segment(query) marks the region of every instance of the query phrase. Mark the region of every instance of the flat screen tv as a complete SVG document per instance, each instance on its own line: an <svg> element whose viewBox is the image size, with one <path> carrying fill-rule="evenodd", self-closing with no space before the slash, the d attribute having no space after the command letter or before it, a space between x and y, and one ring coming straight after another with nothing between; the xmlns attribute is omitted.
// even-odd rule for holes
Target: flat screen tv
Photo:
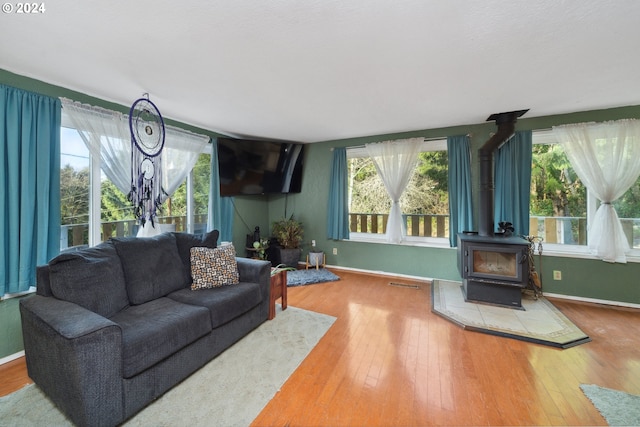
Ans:
<svg viewBox="0 0 640 427"><path fill-rule="evenodd" d="M220 196L279 194L296 193L301 192L304 145L284 142L242 139L218 137L218 157L220 181Z"/></svg>

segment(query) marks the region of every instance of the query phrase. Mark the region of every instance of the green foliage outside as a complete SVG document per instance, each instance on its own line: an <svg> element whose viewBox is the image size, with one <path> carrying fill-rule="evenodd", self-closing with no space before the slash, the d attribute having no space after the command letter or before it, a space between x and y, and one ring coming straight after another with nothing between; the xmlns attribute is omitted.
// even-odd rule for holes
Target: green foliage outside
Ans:
<svg viewBox="0 0 640 427"><path fill-rule="evenodd" d="M88 223L89 205L89 169L85 168L80 170L76 170L69 165L65 165L61 170L61 225L83 223Z"/></svg>
<svg viewBox="0 0 640 427"><path fill-rule="evenodd" d="M210 160L211 156L207 154L201 154L193 169L194 215L205 214L208 212L208 201L210 174ZM163 205L161 216L186 216L187 197L186 184L185 180L178 188L171 197L170 201L166 201Z"/></svg>
<svg viewBox="0 0 640 427"><path fill-rule="evenodd" d="M89 193L90 189L89 168L77 170L66 164L61 170L61 225L88 223L89 215ZM110 222L125 220L134 218L131 204L127 199L127 195L122 192L109 180L102 180L101 185L101 221ZM195 214L207 214L208 202L210 167L210 155L202 154L194 167L194 202ZM187 203L186 196L186 181L176 191L171 199L165 202L159 216L185 216Z"/></svg>
<svg viewBox="0 0 640 427"><path fill-rule="evenodd" d="M530 206L530 211L533 216L560 217L586 217L586 189L573 170L561 146L556 144L545 145L536 143L533 148Z"/></svg>
<svg viewBox="0 0 640 427"><path fill-rule="evenodd" d="M414 173L400 201L402 212L406 214L448 214L448 158L446 150L436 152L420 152L418 163ZM372 160L366 157L349 159L351 199L350 204L350 213L387 213L390 209L391 203L383 183L378 175Z"/></svg>

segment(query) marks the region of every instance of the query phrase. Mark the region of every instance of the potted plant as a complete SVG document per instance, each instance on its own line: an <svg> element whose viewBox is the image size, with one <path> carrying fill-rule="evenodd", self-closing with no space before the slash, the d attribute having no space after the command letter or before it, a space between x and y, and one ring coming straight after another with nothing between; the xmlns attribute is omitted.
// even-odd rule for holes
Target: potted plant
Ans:
<svg viewBox="0 0 640 427"><path fill-rule="evenodd" d="M280 246L280 258L279 262L290 267L296 267L302 252L301 246L304 230L301 222L296 220L292 217L288 218L284 218L274 222L273 225L273 236L277 239Z"/></svg>
<svg viewBox="0 0 640 427"><path fill-rule="evenodd" d="M253 243L253 247L255 251L257 259L259 259L263 260L267 259L266 254L267 251L269 247L269 243L268 239L262 239L258 240Z"/></svg>

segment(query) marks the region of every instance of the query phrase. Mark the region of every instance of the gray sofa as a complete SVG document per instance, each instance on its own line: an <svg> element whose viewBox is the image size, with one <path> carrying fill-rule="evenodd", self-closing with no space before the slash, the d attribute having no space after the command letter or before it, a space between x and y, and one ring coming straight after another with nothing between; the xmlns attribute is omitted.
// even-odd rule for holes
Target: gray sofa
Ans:
<svg viewBox="0 0 640 427"><path fill-rule="evenodd" d="M237 258L240 284L207 289L191 290L190 247L216 247L218 231L206 234L167 233L151 238L135 238L113 239L94 247L61 254L37 270L37 293L20 302L26 360L29 375L45 394L77 425L119 425L265 321L268 317L270 262Z"/></svg>

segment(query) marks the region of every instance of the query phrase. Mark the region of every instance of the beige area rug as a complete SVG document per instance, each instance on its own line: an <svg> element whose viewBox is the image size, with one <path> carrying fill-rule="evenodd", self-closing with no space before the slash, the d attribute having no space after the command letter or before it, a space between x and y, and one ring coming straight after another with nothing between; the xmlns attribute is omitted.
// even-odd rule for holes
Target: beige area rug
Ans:
<svg viewBox="0 0 640 427"><path fill-rule="evenodd" d="M462 286L460 282L441 280L434 280L432 286L432 311L466 329L501 336L562 348L568 348L591 341L589 337L575 325L544 297L536 299L525 294L522 298L522 305L524 310L513 309L478 303L465 302Z"/></svg>
<svg viewBox="0 0 640 427"><path fill-rule="evenodd" d="M166 393L127 422L124 426L247 426L252 422L323 336L335 321L334 317L289 306L284 312L278 305L275 319L264 323L240 341ZM0 399L0 426L68 426L72 425L55 407L35 385L31 385Z"/></svg>
<svg viewBox="0 0 640 427"><path fill-rule="evenodd" d="M590 384L581 384L580 388L602 415L610 426L640 426L640 396L631 394L621 391L606 388Z"/></svg>

